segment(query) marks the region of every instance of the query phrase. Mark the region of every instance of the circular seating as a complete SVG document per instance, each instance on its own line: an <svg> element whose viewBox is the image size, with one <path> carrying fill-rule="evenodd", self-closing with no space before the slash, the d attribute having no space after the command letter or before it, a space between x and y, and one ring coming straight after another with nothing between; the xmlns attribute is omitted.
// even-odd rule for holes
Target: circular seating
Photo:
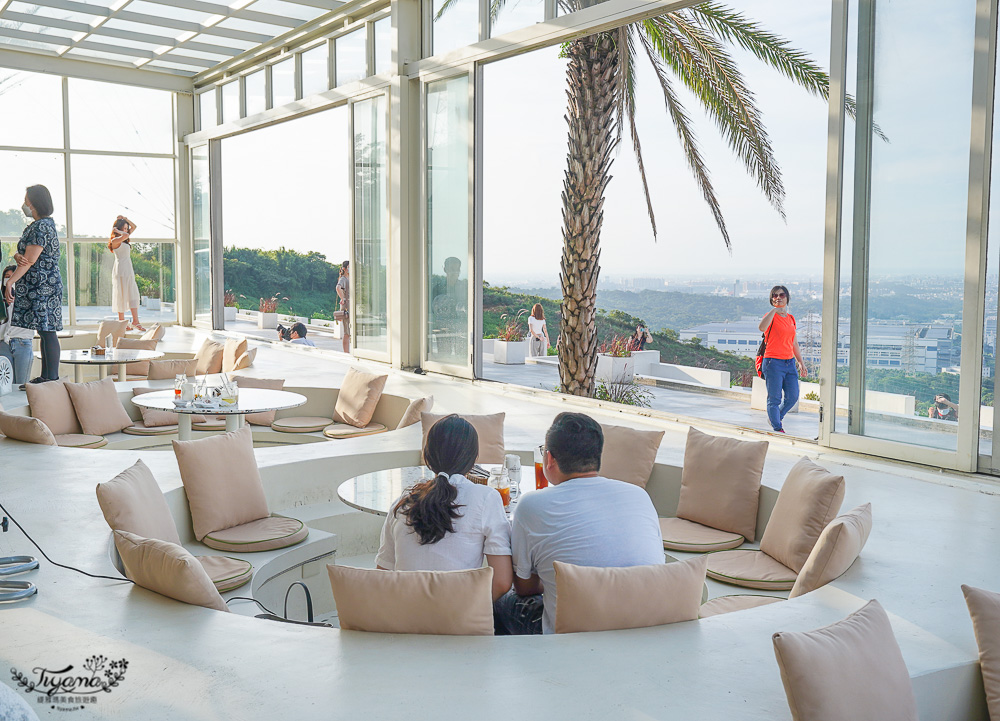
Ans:
<svg viewBox="0 0 1000 721"><path fill-rule="evenodd" d="M278 432L289 433L309 433L322 431L328 426L334 423L333 419L321 417L300 417L293 416L277 419L270 425L271 429Z"/></svg>
<svg viewBox="0 0 1000 721"><path fill-rule="evenodd" d="M273 514L271 516L230 528L212 532L202 538L203 544L217 550L233 552L256 552L282 548L297 544L308 536L308 528L299 520Z"/></svg>
<svg viewBox="0 0 1000 721"><path fill-rule="evenodd" d="M195 422L192 425L193 430L206 431L212 431L225 430L226 426L225 419L212 418L210 417L203 421Z"/></svg>
<svg viewBox="0 0 1000 721"><path fill-rule="evenodd" d="M698 553L735 549L746 541L742 535L716 529L694 522L679 518L659 518L664 549Z"/></svg>
<svg viewBox="0 0 1000 721"><path fill-rule="evenodd" d="M178 428L178 424L150 427L138 423L123 430L124 434L140 436L156 436L169 435L177 432Z"/></svg>
<svg viewBox="0 0 1000 721"><path fill-rule="evenodd" d="M748 588L771 590L790 590L794 584L797 577L797 573L760 551L752 550L730 550L711 553L708 557L707 576L716 580Z"/></svg>
<svg viewBox="0 0 1000 721"><path fill-rule="evenodd" d="M733 595L717 597L703 604L699 610L699 619L768 605L784 600L782 598L770 596L748 595Z"/></svg>
<svg viewBox="0 0 1000 721"><path fill-rule="evenodd" d="M108 444L107 439L103 436L83 434L62 434L54 436L58 446L70 448L100 448Z"/></svg>
<svg viewBox="0 0 1000 721"><path fill-rule="evenodd" d="M346 424L338 423L334 423L323 429L324 436L333 439L343 439L381 433L386 431L387 427L380 423L371 423L364 428L360 428Z"/></svg>
<svg viewBox="0 0 1000 721"><path fill-rule="evenodd" d="M245 560L222 556L195 556L198 560L220 593L235 589L245 584L251 580L253 573L252 564Z"/></svg>

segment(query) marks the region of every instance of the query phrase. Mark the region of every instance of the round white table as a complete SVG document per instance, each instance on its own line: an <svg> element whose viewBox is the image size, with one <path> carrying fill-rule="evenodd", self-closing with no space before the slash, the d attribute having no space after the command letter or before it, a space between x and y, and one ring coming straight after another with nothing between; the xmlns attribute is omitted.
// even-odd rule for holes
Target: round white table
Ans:
<svg viewBox="0 0 1000 721"><path fill-rule="evenodd" d="M127 380L127 363L158 359L164 356L165 352L133 349L117 349L113 348L107 350L104 355L95 355L88 349L61 351L59 360L60 364L74 365L74 382L82 382L82 366L93 365L98 367L99 378L103 379L107 374L107 366L118 365L118 380L122 382ZM35 357L41 358L41 352L34 352Z"/></svg>
<svg viewBox="0 0 1000 721"><path fill-rule="evenodd" d="M182 441L190 440L192 433L192 415L224 416L226 420L226 432L236 430L242 426L244 416L249 413L273 411L296 407L305 404L307 399L301 394L280 390L240 388L237 404L206 407L193 404L178 407L174 402L175 395L173 389L133 396L132 401L136 406L178 413L178 438Z"/></svg>

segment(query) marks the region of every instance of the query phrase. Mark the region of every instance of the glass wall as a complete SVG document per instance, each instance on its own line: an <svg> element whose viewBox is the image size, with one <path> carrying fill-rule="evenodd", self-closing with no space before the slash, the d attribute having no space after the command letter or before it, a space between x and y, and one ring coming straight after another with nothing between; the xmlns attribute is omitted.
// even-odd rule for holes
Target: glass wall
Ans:
<svg viewBox="0 0 1000 721"><path fill-rule="evenodd" d="M374 23L374 61L375 65L374 70L374 74L381 74L390 71L391 67L392 51L392 38L391 17L386 17L379 20Z"/></svg>
<svg viewBox="0 0 1000 721"><path fill-rule="evenodd" d="M388 353L388 294L387 279L388 257L388 224L386 194L386 97L380 96L354 104L354 267L351 275L354 286L354 321L355 346L359 349Z"/></svg>
<svg viewBox="0 0 1000 721"><path fill-rule="evenodd" d="M290 57L284 60L274 63L271 68L272 107L278 107L292 102L296 99L295 86L295 57Z"/></svg>
<svg viewBox="0 0 1000 721"><path fill-rule="evenodd" d="M251 116L266 110L266 91L265 70L259 70L245 76L246 115Z"/></svg>
<svg viewBox="0 0 1000 721"><path fill-rule="evenodd" d="M440 55L450 51L479 41L479 0L428 0L431 4L432 31L431 36L432 48L428 55Z"/></svg>
<svg viewBox="0 0 1000 721"><path fill-rule="evenodd" d="M202 145L192 148L192 233L194 281L194 309L195 319L200 322L210 323L212 306L211 280L212 274L211 251L211 207L209 145Z"/></svg>
<svg viewBox="0 0 1000 721"><path fill-rule="evenodd" d="M336 87L365 78L368 74L367 70L366 43L367 30L363 27L340 37L335 40L336 52Z"/></svg>
<svg viewBox="0 0 1000 721"><path fill-rule="evenodd" d="M199 108L200 126L200 130L207 130L216 127L218 124L217 114L218 110L217 103L217 92L214 86L208 90L197 95Z"/></svg>
<svg viewBox="0 0 1000 721"><path fill-rule="evenodd" d="M324 92L330 88L329 79L329 44L325 42L301 54L302 80L302 96L306 97L317 93Z"/></svg>

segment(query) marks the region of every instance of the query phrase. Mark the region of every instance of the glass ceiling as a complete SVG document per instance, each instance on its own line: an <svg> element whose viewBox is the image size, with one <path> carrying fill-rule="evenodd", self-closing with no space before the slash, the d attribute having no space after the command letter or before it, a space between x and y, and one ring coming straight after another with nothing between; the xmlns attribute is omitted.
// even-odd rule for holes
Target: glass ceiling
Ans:
<svg viewBox="0 0 1000 721"><path fill-rule="evenodd" d="M240 0L227 4L202 0L90 0L84 3L73 0L0 0L0 46L72 58L152 69L191 76L285 33L342 6L341 0Z"/></svg>

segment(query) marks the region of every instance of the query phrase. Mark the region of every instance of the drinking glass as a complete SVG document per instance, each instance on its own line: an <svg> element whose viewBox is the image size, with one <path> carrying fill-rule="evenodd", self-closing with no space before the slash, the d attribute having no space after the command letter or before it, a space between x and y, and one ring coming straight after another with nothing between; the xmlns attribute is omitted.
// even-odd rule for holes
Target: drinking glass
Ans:
<svg viewBox="0 0 1000 721"><path fill-rule="evenodd" d="M537 446L534 452L535 477L536 491L548 487L548 481L544 474L543 466L546 450L545 445Z"/></svg>

